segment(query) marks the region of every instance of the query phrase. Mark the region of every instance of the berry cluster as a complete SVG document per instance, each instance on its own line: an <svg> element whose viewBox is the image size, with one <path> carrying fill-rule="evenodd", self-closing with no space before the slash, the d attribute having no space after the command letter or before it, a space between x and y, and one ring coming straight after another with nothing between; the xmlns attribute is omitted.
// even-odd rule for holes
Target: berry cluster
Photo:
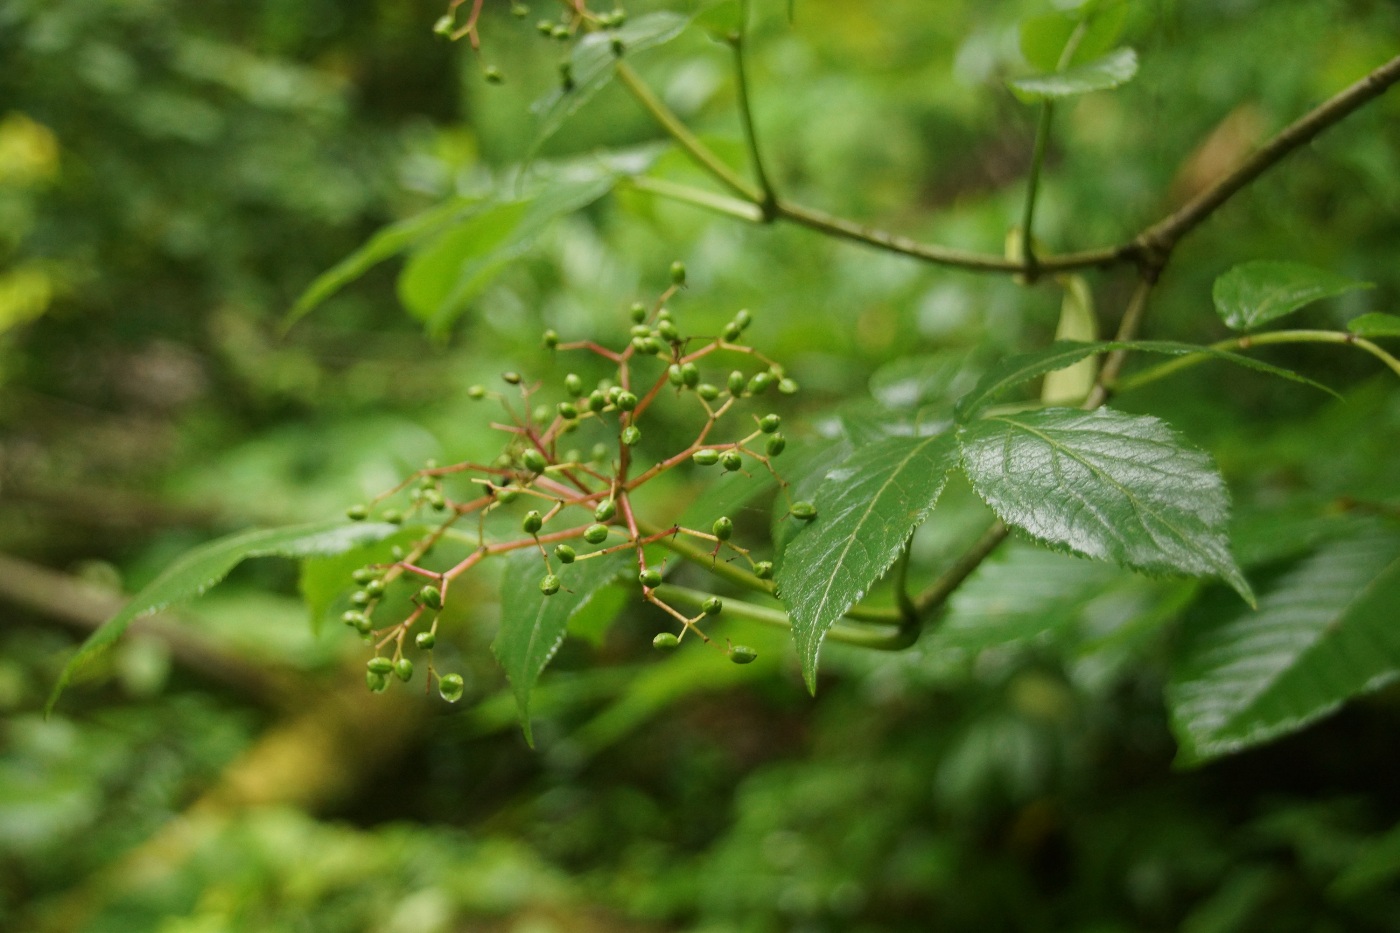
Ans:
<svg viewBox="0 0 1400 933"><path fill-rule="evenodd" d="M546 599L568 586L569 565L624 551L635 553L641 596L671 617L679 632L661 632L653 642L658 649L676 647L687 634L712 644L700 625L723 610L718 597L708 599L690 616L667 601L662 590L665 568L651 565L645 546L685 537L702 542L709 561L740 561L757 580L771 580L774 566L733 541L734 521L722 515L706 531L673 524L657 528L634 510L633 494L667 471L690 464L736 473L754 467L769 471L777 481L792 518L809 522L817 513L810 502L793 501L773 462L787 446L778 413L752 414L752 428L724 441L716 439L718 424L737 409L772 391L792 395L798 388L778 364L742 341L753 317L741 310L714 336L685 335L667 304L685 285L685 267L677 261L671 269L671 284L651 306L635 304L626 343L616 350L592 341L564 342L554 330L546 331L542 340L549 350L586 352L607 361L609 376L590 386L572 371L561 380L565 398L550 405L539 401L543 387L512 371L501 375L509 389L499 392L477 385L467 390L470 398L498 402L507 418L491 425L508 436L503 449L491 463L465 462L444 466L431 462L368 504L346 510L351 520L425 521L428 530L389 564L365 566L354 572L353 609L343 617L376 649L366 674L371 690L385 690L392 676L411 681L415 666L405 654L407 637L417 629L413 643L419 650L431 652L452 581L490 556L526 549L537 549L542 562L539 591ZM647 463L639 452L644 415L665 398L692 405L703 420L693 440L681 450ZM476 516L475 549L447 569L431 569L424 559L437 541L470 516ZM418 587L406 618L377 626L373 614L396 582ZM487 517L515 515L520 534L499 541L487 536ZM749 365L712 382L705 378L720 354L748 360ZM436 676L442 696L452 701L462 696L462 678L436 672L429 664L429 682ZM587 456L564 440L584 431L603 437ZM752 649L731 645L722 650L737 664L752 661Z"/></svg>
<svg viewBox="0 0 1400 933"><path fill-rule="evenodd" d="M627 13L619 7L607 12L596 12L588 9L586 0L560 0L564 12L558 20L543 18L536 22L537 32L546 39L566 43L585 33L596 31L616 31L626 23ZM480 52L480 19L485 0L473 0L465 21L458 23L458 12L467 0L451 0L447 11L434 25L434 32L454 41L466 38L474 51ZM564 91L572 91L574 84L570 63L567 58L560 64L560 82ZM504 77L497 65L486 65L482 71L488 83L497 84L503 83ZM520 20L530 16L530 7L520 2L512 2L510 8L512 15ZM612 54L621 57L625 50L622 38L614 34L611 43Z"/></svg>

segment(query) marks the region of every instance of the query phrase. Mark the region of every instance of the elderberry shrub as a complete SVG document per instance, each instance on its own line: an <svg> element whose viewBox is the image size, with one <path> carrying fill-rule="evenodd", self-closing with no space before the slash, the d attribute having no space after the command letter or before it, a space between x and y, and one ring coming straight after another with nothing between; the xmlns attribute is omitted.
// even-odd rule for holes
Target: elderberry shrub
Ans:
<svg viewBox="0 0 1400 933"><path fill-rule="evenodd" d="M421 532L386 563L360 568L352 574L354 608L344 619L375 651L366 675L370 690L381 691L394 679L411 682L416 668L406 653L415 649L426 657L427 678L448 701L462 696L461 677L436 671L431 660L441 613L453 604L452 582L488 559L518 551L538 553L540 600L568 590L575 565L613 554L630 554L636 561L635 584L639 597L665 613L680 630L659 633L653 644L669 649L692 635L740 664L755 657L747 646L717 646L702 628L722 610L718 597L689 597L691 591L663 586L662 567L651 565L647 545L660 545L709 567L724 561L730 572L748 573L760 588L773 576L773 567L736 541L734 520L722 515L706 530L653 521L633 496L671 469L721 465L724 472L765 470L772 474L794 520L811 521L816 513L810 503L792 501L774 462L783 449L780 415L754 407L754 397L790 382L781 365L741 340L754 315L741 310L715 334L690 334L668 305L685 286L684 265L672 265L669 286L650 304L634 304L614 340L574 340L549 329L542 342L554 354L589 354L605 362L608 376L591 385L575 370L538 381L514 370L502 373L503 392L473 384L467 394L474 402L493 403L504 413L486 416L504 437L496 456L444 465L431 462L373 500L346 510L350 519L395 521ZM643 421L663 405L694 417L691 442L660 456L643 446ZM442 559L433 549L444 538L469 544L472 550L454 564ZM592 436L591 454L585 456L574 435ZM412 598L391 599L400 582Z"/></svg>

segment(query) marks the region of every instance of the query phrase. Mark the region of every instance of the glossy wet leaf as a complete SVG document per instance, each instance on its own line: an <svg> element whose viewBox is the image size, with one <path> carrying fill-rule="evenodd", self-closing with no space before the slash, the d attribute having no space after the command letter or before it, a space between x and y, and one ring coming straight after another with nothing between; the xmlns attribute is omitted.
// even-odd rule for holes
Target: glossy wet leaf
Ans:
<svg viewBox="0 0 1400 933"><path fill-rule="evenodd" d="M1371 286L1319 268L1296 262L1256 261L1238 265L1216 279L1212 292L1217 312L1228 327L1237 330L1249 330L1292 313L1318 300Z"/></svg>
<svg viewBox="0 0 1400 933"><path fill-rule="evenodd" d="M1178 763L1193 764L1249 747L1292 732L1329 713L1351 697L1392 680L1400 670L1400 533L1388 528L1372 528L1351 537L1323 545L1315 554L1301 562L1260 601L1259 608L1203 633L1185 647L1167 690L1172 722L1180 747Z"/></svg>
<svg viewBox="0 0 1400 933"><path fill-rule="evenodd" d="M1136 52L1130 48L1120 48L1097 59L1057 72L1034 75L1011 80L1007 83L1018 96L1027 101L1055 100L1118 87L1130 81L1137 74L1138 62Z"/></svg>
<svg viewBox="0 0 1400 933"><path fill-rule="evenodd" d="M246 531L211 542L186 552L130 600L123 609L91 634L66 665L48 700L47 709L51 710L64 688L87 675L101 655L120 637L134 620L186 599L200 595L219 582L235 567L245 559L271 556L297 558L338 554L390 536L400 530L399 526L383 523L348 523L342 521Z"/></svg>
<svg viewBox="0 0 1400 933"><path fill-rule="evenodd" d="M826 479L816 492L817 519L793 537L784 554L777 578L778 593L792 617L793 633L807 686L814 691L819 648L827 632L887 571L912 533L933 508L945 484L948 471L956 464L956 446L949 433L930 437L893 437L859 449Z"/></svg>
<svg viewBox="0 0 1400 933"><path fill-rule="evenodd" d="M491 649L512 685L526 741L534 745L529 715L531 696L541 674L564 640L570 619L581 610L621 572L628 566L633 557L629 552L622 552L555 568L563 587L552 596L544 596L538 585L546 572L538 551L524 550L507 556L501 583L501 617L499 630Z"/></svg>
<svg viewBox="0 0 1400 933"><path fill-rule="evenodd" d="M1157 574L1213 575L1222 577L1248 601L1253 597L1229 549L1226 531L1230 503L1224 484L1209 455L1185 445L1164 422L1149 416L1136 416L1107 410L1054 409L990 417L973 422L960 431L963 470L977 492L1005 522L1054 547Z"/></svg>

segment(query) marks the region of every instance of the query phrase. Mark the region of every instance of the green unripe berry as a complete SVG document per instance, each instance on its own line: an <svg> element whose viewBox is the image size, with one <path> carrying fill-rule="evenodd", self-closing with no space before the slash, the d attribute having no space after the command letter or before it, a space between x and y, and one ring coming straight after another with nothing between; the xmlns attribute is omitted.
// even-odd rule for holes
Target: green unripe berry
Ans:
<svg viewBox="0 0 1400 933"><path fill-rule="evenodd" d="M591 452L591 460L598 464L606 463L610 453L610 448L605 444L600 442L595 444Z"/></svg>
<svg viewBox="0 0 1400 933"><path fill-rule="evenodd" d="M630 319L635 323L640 323L644 322L648 315L647 307L639 302L633 304L629 310Z"/></svg>
<svg viewBox="0 0 1400 933"><path fill-rule="evenodd" d="M627 19L626 11L621 9L614 9L610 15L610 26L613 28L619 28L625 24Z"/></svg>
<svg viewBox="0 0 1400 933"><path fill-rule="evenodd" d="M775 377L771 373L765 372L761 372L756 374L749 380L748 387L749 392L754 395L762 394L772 387L776 381Z"/></svg>
<svg viewBox="0 0 1400 933"><path fill-rule="evenodd" d="M671 650L677 648L680 643L679 639L674 633L664 632L656 635L653 639L652 644L655 649L662 650Z"/></svg>
<svg viewBox="0 0 1400 933"><path fill-rule="evenodd" d="M630 335L635 338L644 338L652 335L652 330L648 325L641 323L633 326L630 330Z"/></svg>
<svg viewBox="0 0 1400 933"><path fill-rule="evenodd" d="M564 380L564 386L566 390L570 395L576 397L581 395L583 391L583 381L576 373L568 373Z"/></svg>
<svg viewBox="0 0 1400 933"><path fill-rule="evenodd" d="M681 367L677 364L672 364L667 371L668 380L672 385L679 386L683 385L683 377Z"/></svg>
<svg viewBox="0 0 1400 933"><path fill-rule="evenodd" d="M790 378L782 378L778 384L778 389L781 394L790 395L797 393L799 389L798 383Z"/></svg>
<svg viewBox="0 0 1400 933"><path fill-rule="evenodd" d="M380 574L370 567L362 567L355 570L351 576L352 580L357 584L362 585L367 583L371 580L376 579Z"/></svg>
<svg viewBox="0 0 1400 933"><path fill-rule="evenodd" d="M670 271L671 280L674 285L680 286L685 284L686 278L686 266L680 261L676 261L671 264Z"/></svg>
<svg viewBox="0 0 1400 933"><path fill-rule="evenodd" d="M344 623L354 628L362 634L370 631L372 627L372 622L363 612L351 611L343 614L341 618Z"/></svg>
<svg viewBox="0 0 1400 933"><path fill-rule="evenodd" d="M780 433L775 433L768 438L766 445L766 451L769 456L778 456L784 451L786 444L785 437Z"/></svg>
<svg viewBox="0 0 1400 933"><path fill-rule="evenodd" d="M658 321L667 321L672 320L673 316L672 313L668 307L664 306L658 309L657 314Z"/></svg>
<svg viewBox="0 0 1400 933"><path fill-rule="evenodd" d="M552 329L547 329L543 334L542 339L543 345L548 349L555 349L558 345L560 339L558 333Z"/></svg>
<svg viewBox="0 0 1400 933"><path fill-rule="evenodd" d="M726 472L734 472L740 470L743 465L743 457L738 451L730 449L723 452L720 457L720 461L723 468Z"/></svg>
<svg viewBox="0 0 1400 933"><path fill-rule="evenodd" d="M790 510L793 517L801 521L811 521L817 517L817 511L815 506L811 502L803 501L793 503Z"/></svg>
<svg viewBox="0 0 1400 933"><path fill-rule="evenodd" d="M424 606L431 610L440 610L443 604L441 590L437 587L430 585L426 585L420 589L418 596L418 601Z"/></svg>
<svg viewBox="0 0 1400 933"><path fill-rule="evenodd" d="M743 645L735 645L730 649L729 656L731 661L736 664L746 664L750 663L756 659L757 653L753 648Z"/></svg>
<svg viewBox="0 0 1400 933"><path fill-rule="evenodd" d="M695 452L692 456L692 460L698 465L703 466L712 466L719 462L720 456L719 451L712 449L703 449Z"/></svg>
<svg viewBox="0 0 1400 933"><path fill-rule="evenodd" d="M637 396L630 391L625 390L621 390L618 394L615 404L621 411L634 411L640 401Z"/></svg>
<svg viewBox="0 0 1400 933"><path fill-rule="evenodd" d="M387 674L376 673L371 671L366 671L366 681L368 689L374 693L380 693L387 689L389 682Z"/></svg>
<svg viewBox="0 0 1400 933"><path fill-rule="evenodd" d="M605 541L609 535L608 527L600 523L596 523L587 527L584 533L584 540L591 544L599 544Z"/></svg>
<svg viewBox="0 0 1400 933"><path fill-rule="evenodd" d="M780 416L774 413L770 413L759 419L759 428L763 433L772 434L778 430L781 424L781 420Z"/></svg>
<svg viewBox="0 0 1400 933"><path fill-rule="evenodd" d="M747 381L743 373L736 370L729 375L727 382L727 386L730 394L734 396L740 396L743 392Z"/></svg>
<svg viewBox="0 0 1400 933"><path fill-rule="evenodd" d="M722 336L725 341L730 342L736 341L740 337L742 330L737 322L731 321L724 326L722 332Z"/></svg>
<svg viewBox="0 0 1400 933"><path fill-rule="evenodd" d="M754 566L754 573L759 579L764 580L772 579L774 572L774 564L770 561L759 561Z"/></svg>
<svg viewBox="0 0 1400 933"><path fill-rule="evenodd" d="M639 573L639 582L647 589L653 588L661 584L662 580L662 574L654 568L647 568Z"/></svg>
<svg viewBox="0 0 1400 933"><path fill-rule="evenodd" d="M488 84L499 85L504 82L504 78L503 74L497 66L491 65L485 68L483 72L484 79Z"/></svg>
<svg viewBox="0 0 1400 933"><path fill-rule="evenodd" d="M722 516L713 523L712 530L714 535L721 541L728 541L732 536L734 527L731 519L726 516Z"/></svg>
<svg viewBox="0 0 1400 933"><path fill-rule="evenodd" d="M551 33L552 37L560 41L567 40L570 36L570 30L565 24L560 24L555 26Z"/></svg>
<svg viewBox="0 0 1400 933"><path fill-rule="evenodd" d="M443 700L454 703L462 698L464 690L464 681L461 675L452 673L439 676L439 693Z"/></svg>
<svg viewBox="0 0 1400 933"><path fill-rule="evenodd" d="M657 326L657 332L661 338L669 342L674 343L679 342L681 336L678 328L671 320L667 319L659 322Z"/></svg>
<svg viewBox="0 0 1400 933"><path fill-rule="evenodd" d="M552 34L555 24L549 20L539 20L536 24L537 31L545 36L549 36Z"/></svg>
<svg viewBox="0 0 1400 933"><path fill-rule="evenodd" d="M663 348L661 343L655 337L649 337L642 340L639 349L640 352L646 355L656 355L660 354Z"/></svg>
<svg viewBox="0 0 1400 933"><path fill-rule="evenodd" d="M608 402L606 395L602 391L594 390L588 395L588 407L590 411L597 413L603 411Z"/></svg>
<svg viewBox="0 0 1400 933"><path fill-rule="evenodd" d="M572 403L566 402L562 402L558 404L558 413L566 420L573 420L577 418L579 414L578 410Z"/></svg>
<svg viewBox="0 0 1400 933"><path fill-rule="evenodd" d="M522 518L522 530L528 534L536 534L542 527L542 518L541 513L535 510L531 510Z"/></svg>
<svg viewBox="0 0 1400 933"><path fill-rule="evenodd" d="M514 3L511 7L511 14L517 18L522 18L528 15L529 11L529 7L520 3Z"/></svg>
<svg viewBox="0 0 1400 933"><path fill-rule="evenodd" d="M518 497L519 491L516 487L510 486L495 490L495 498L502 504L508 504L514 501Z"/></svg>
<svg viewBox="0 0 1400 933"><path fill-rule="evenodd" d="M381 517L384 522L391 524L401 524L404 520L404 515L400 510L390 509L382 513Z"/></svg>
<svg viewBox="0 0 1400 933"><path fill-rule="evenodd" d="M427 490L424 494L424 500L430 507L436 511L443 511L446 507L446 501L442 493L435 489L431 490Z"/></svg>
<svg viewBox="0 0 1400 933"><path fill-rule="evenodd" d="M576 559L576 552L574 548L566 544L556 546L555 555L561 564L572 564Z"/></svg>
<svg viewBox="0 0 1400 933"><path fill-rule="evenodd" d="M698 366L692 362L682 363L680 368L682 381L685 386L693 388L697 387L699 383L700 374Z"/></svg>
<svg viewBox="0 0 1400 933"><path fill-rule="evenodd" d="M520 456L521 463L529 470L534 473L542 473L547 468L548 462L544 454L534 447L524 449Z"/></svg>
<svg viewBox="0 0 1400 933"><path fill-rule="evenodd" d="M398 660L394 665L394 673L401 681L406 682L411 681L415 667L410 659L405 657Z"/></svg>
<svg viewBox="0 0 1400 933"><path fill-rule="evenodd" d="M542 404L535 407L532 412L532 420L537 424L543 425L549 421L554 414L548 406Z"/></svg>
<svg viewBox="0 0 1400 933"><path fill-rule="evenodd" d="M523 377L518 372L508 371L501 374L501 378L509 384L518 385L523 381Z"/></svg>
<svg viewBox="0 0 1400 933"><path fill-rule="evenodd" d="M376 597L380 596L385 592L386 586L385 582L381 579L376 578L366 583L364 589L371 597Z"/></svg>
<svg viewBox="0 0 1400 933"><path fill-rule="evenodd" d="M546 596L551 596L557 593L561 587L561 582L558 577L553 574L548 574L539 582L539 588L542 594Z"/></svg>
<svg viewBox="0 0 1400 933"><path fill-rule="evenodd" d="M752 322L752 314L746 309L741 309L736 314L734 318L734 323L739 327L741 331L747 329Z"/></svg>
<svg viewBox="0 0 1400 933"><path fill-rule="evenodd" d="M387 675L393 671L394 667L392 660L386 657L377 656L367 661L367 670L371 673Z"/></svg>
<svg viewBox="0 0 1400 933"><path fill-rule="evenodd" d="M366 506L357 504L347 508L345 513L348 519L352 521L364 521L368 516L369 512Z"/></svg>
<svg viewBox="0 0 1400 933"><path fill-rule="evenodd" d="M468 388L467 393L468 397L474 400L479 400L485 397L487 391L483 385L475 384Z"/></svg>
<svg viewBox="0 0 1400 933"><path fill-rule="evenodd" d="M627 447L634 446L641 440L641 432L639 428L634 425L630 425L623 429L620 435L620 442Z"/></svg>
<svg viewBox="0 0 1400 933"><path fill-rule="evenodd" d="M421 650L431 650L435 647L436 639L435 633L431 631L418 633L415 638L415 644Z"/></svg>
<svg viewBox="0 0 1400 933"><path fill-rule="evenodd" d="M433 32L438 35L445 36L450 36L455 27L455 17L450 13L442 16L434 23Z"/></svg>
<svg viewBox="0 0 1400 933"><path fill-rule="evenodd" d="M719 388L711 384L704 383L697 386L697 394L706 401L713 401L718 398L720 392Z"/></svg>
<svg viewBox="0 0 1400 933"><path fill-rule="evenodd" d="M599 522L605 522L615 516L617 510L615 500L611 498L601 501L596 507L594 513L595 520Z"/></svg>
<svg viewBox="0 0 1400 933"><path fill-rule="evenodd" d="M722 610L722 601L717 597L709 597L702 602L701 608L703 613L708 616L714 616L719 614Z"/></svg>
<svg viewBox="0 0 1400 933"><path fill-rule="evenodd" d="M368 605L371 601L371 597L369 593L363 590L353 592L350 598L351 603L358 607L363 607Z"/></svg>

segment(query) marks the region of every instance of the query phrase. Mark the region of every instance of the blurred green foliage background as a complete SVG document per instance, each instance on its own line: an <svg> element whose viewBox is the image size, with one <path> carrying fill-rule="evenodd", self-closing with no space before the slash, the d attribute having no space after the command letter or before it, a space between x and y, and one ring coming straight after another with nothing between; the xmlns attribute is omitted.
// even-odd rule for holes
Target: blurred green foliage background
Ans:
<svg viewBox="0 0 1400 933"><path fill-rule="evenodd" d="M210 596L126 640L104 682L72 691L48 720L41 702L75 642L186 547L234 529L330 517L432 457L468 457L490 434L465 389L509 367L548 376L540 331L621 339L628 302L660 292L671 260L687 261L690 287L676 309L702 331L752 307L755 341L785 361L807 391L783 415L809 438L884 405L918 404L900 368L910 357L993 358L1051 337L1060 305L1055 289L935 269L790 227L752 227L625 189L554 224L491 284L447 336L432 338L400 308L392 264L375 270L283 335L279 325L302 289L381 226L445 200L505 186L535 134L529 105L551 88L560 51L523 22L488 2L480 58L431 34L442 0L3 0L0 4L0 755L0 929L100 931L881 931L1400 930L1400 787L1394 767L1400 697L1390 688L1295 737L1191 772L1175 772L1161 693L1172 645L1214 614L1233 611L1230 594L1011 547L971 582L942 631L901 655L829 649L821 694L809 700L782 634L743 631L762 659L740 670L699 651L662 660L647 648L657 620L636 607L605 633L571 639L540 686L536 752L525 748L490 653L495 595L486 579L444 646L469 683L462 705L364 693L359 643L338 625L311 633L291 565L255 562ZM754 102L775 178L793 199L936 241L997 252L1019 212L1035 119L1001 84L1021 69L1015 24L1048 4L821 0L754 0ZM1228 167L1249 146L1396 52L1400 7L1375 0L1144 0L1132 4L1127 36L1143 57L1137 82L1062 110L1037 231L1056 250L1120 241ZM1345 402L1252 373L1204 367L1120 403L1164 416L1219 460L1238 502L1241 561L1256 581L1284 568L1341 498L1393 501L1400 454L1400 396L1371 359L1329 348L1280 349L1267 357L1343 389ZM1319 327L1397 305L1400 290L1400 97L1369 106L1240 196L1181 248L1155 300L1149 336L1202 342L1224 336L1208 297L1214 276L1248 258L1297 259L1378 284L1305 313ZM636 64L665 100L738 165L743 157L726 50L695 29ZM700 179L629 98L609 88L546 145L543 160L591 159L604 150L633 150L674 181ZM958 487L916 542L921 567L954 553L987 512ZM1101 307L1117 311L1131 282L1109 274L1092 278ZM1006 614L1005 603L1034 607L1042 634ZM680 480L668 492L682 506L698 488ZM739 520L763 528L757 505Z"/></svg>

